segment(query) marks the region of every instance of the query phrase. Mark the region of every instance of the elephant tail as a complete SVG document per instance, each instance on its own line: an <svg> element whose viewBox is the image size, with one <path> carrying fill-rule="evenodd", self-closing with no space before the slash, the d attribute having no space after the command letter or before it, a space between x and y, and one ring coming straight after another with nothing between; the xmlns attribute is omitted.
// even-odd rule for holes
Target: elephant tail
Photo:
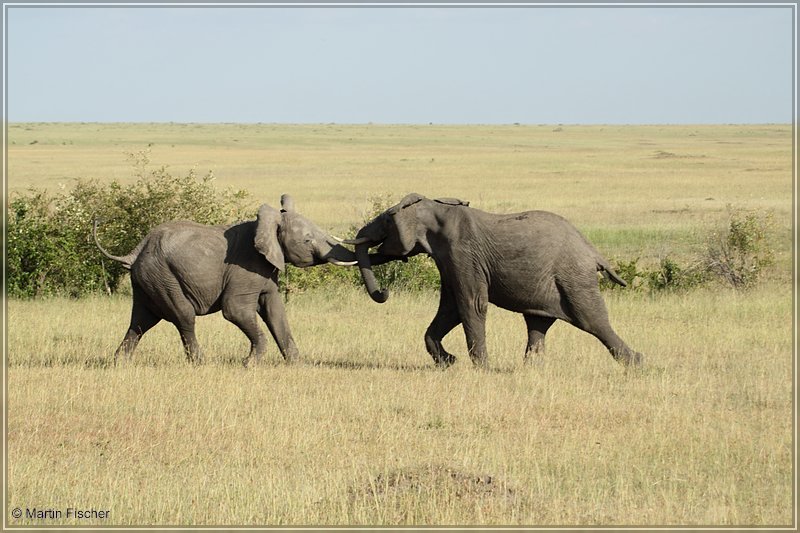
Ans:
<svg viewBox="0 0 800 533"><path fill-rule="evenodd" d="M111 254L103 248L98 239L97 234L97 229L99 225L99 221L96 217L93 221L92 234L95 243L100 252L108 259L121 263L125 269L130 270L133 263L137 258L141 249L141 244L132 252L124 256L116 256Z"/></svg>
<svg viewBox="0 0 800 533"><path fill-rule="evenodd" d="M626 281L620 277L608 263L604 258L598 258L597 265L597 271L602 272L605 277L625 288L627 285Z"/></svg>

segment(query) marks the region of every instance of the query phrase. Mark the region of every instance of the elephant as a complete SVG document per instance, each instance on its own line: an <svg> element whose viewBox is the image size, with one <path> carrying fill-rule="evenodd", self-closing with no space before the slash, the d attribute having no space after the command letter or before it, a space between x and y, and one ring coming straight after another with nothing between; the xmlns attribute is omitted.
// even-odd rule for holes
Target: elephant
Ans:
<svg viewBox="0 0 800 533"><path fill-rule="evenodd" d="M327 263L343 266L356 266L355 255L335 238L326 234L312 222L295 211L292 197L283 194L280 211L266 204L258 208L257 219L229 225L210 226L188 221L170 221L157 226L126 256L114 256L102 247L97 236L98 221L94 221L93 234L96 245L105 257L121 263L130 273L133 297L130 325L114 356L114 362L130 360L143 334L162 320L170 321L179 331L187 359L199 365L205 357L195 335L195 317L222 311L224 318L238 326L251 342L250 354L242 361L246 365L260 360L267 347L266 337L257 322L257 313L266 324L285 360L290 363L299 359L299 351L291 334L278 284L278 276L287 262L298 267L307 267Z"/></svg>
<svg viewBox="0 0 800 533"><path fill-rule="evenodd" d="M365 287L373 300L381 304L389 298L388 290L379 288L371 266L424 253L432 257L440 274L441 285L438 309L424 336L427 351L439 367L447 368L457 359L445 350L441 341L456 325L463 324L469 356L476 366L486 368L488 361L485 334L485 322L489 303L522 314L527 325L528 337L524 358L526 363L541 359L536 356L544 352L545 335L554 322L559 319L593 335L602 342L616 360L625 365L641 365L642 354L631 349L610 326L606 307L598 288L598 271L622 287L627 285L588 240L569 222L559 215L545 211L530 211L512 214L493 214L469 207L469 202L451 198L429 199L413 192L362 227L353 239L343 241L353 246ZM377 253L369 254L369 249L377 246Z"/></svg>

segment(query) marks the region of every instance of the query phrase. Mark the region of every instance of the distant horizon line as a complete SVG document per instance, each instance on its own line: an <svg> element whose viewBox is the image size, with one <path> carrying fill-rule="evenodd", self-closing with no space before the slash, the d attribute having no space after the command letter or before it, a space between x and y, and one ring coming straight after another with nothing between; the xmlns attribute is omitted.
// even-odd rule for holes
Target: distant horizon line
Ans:
<svg viewBox="0 0 800 533"><path fill-rule="evenodd" d="M310 121L288 122L242 121L153 121L149 120L135 121L113 121L90 120L86 121L68 120L33 120L11 121L7 120L3 122L8 126L27 124L65 124L106 125L127 124L134 125L138 124L163 125L265 125L288 126L531 126L552 127L575 126L719 126L723 125L736 126L742 125L759 126L795 126L795 121L781 122L665 122L377 122L373 121L363 122Z"/></svg>

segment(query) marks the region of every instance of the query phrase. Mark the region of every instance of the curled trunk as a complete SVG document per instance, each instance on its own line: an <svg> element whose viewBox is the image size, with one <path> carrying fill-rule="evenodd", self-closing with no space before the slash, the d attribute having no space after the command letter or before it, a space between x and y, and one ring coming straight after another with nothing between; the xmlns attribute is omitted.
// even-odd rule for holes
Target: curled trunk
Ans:
<svg viewBox="0 0 800 533"><path fill-rule="evenodd" d="M360 244L355 247L355 253L358 263L359 269L367 291L375 302L380 303L384 303L389 298L389 291L386 289L379 289L372 267L369 256L369 244Z"/></svg>

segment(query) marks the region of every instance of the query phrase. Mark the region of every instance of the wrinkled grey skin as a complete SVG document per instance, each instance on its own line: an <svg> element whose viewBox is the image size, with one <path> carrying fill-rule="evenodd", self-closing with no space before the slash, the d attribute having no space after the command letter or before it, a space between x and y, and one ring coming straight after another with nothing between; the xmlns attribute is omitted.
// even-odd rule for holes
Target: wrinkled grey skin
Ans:
<svg viewBox="0 0 800 533"><path fill-rule="evenodd" d="M291 362L299 358L299 351L291 334L278 285L278 276L288 262L301 268L331 262L355 263L354 254L339 244L309 220L294 211L292 199L285 194L281 200L283 210L279 211L265 204L259 209L257 220L222 226L209 226L187 221L175 221L162 224L153 229L129 255L120 257L106 252L97 241L96 221L93 232L97 246L106 257L119 262L129 269L133 293L133 303L130 325L115 355L115 361L130 359L142 335L161 320L169 321L178 328L188 360L197 363L203 362L203 353L195 335L195 317L222 311L225 318L240 328L251 342L251 350L243 364L259 360L266 349L267 340L257 321L257 315L265 322L285 360Z"/></svg>
<svg viewBox="0 0 800 533"><path fill-rule="evenodd" d="M597 273L602 272L621 286L625 284L599 253L568 221L553 213L536 211L505 215L488 213L468 207L468 203L453 199L431 200L417 194L409 195L365 225L349 243L356 244L356 255L365 285L373 300L380 303L388 299L388 291L378 289L371 265L426 253L433 258L441 276L440 306L425 334L426 348L437 365L445 368L455 362L455 357L444 349L441 339L459 324L463 325L470 357L477 366L487 366L485 323L489 303L523 314L528 330L525 362L543 352L546 332L558 318L594 335L603 343L616 360L624 364L640 364L642 356L628 347L611 327L604 302L599 291ZM378 245L377 254L368 255L368 249Z"/></svg>

